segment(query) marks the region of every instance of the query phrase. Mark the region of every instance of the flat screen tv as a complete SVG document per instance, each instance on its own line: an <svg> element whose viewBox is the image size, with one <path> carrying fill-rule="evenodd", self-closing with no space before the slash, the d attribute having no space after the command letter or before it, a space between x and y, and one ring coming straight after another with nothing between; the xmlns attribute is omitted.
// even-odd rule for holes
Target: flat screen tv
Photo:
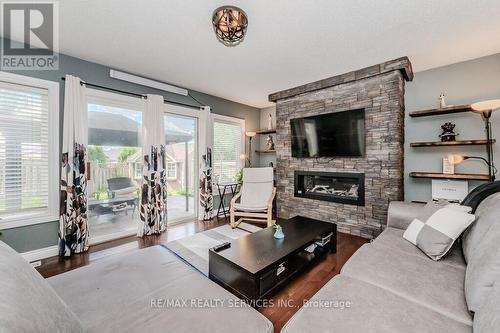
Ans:
<svg viewBox="0 0 500 333"><path fill-rule="evenodd" d="M364 109L359 109L320 115L290 120L292 139L292 156L300 158L313 157L357 157L364 156L365 152L365 114Z"/></svg>

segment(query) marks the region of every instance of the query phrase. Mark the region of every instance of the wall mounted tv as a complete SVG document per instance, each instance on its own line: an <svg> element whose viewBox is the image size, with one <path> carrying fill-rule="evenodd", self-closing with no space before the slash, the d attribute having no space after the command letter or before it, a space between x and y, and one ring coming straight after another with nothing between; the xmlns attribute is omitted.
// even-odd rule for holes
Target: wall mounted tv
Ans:
<svg viewBox="0 0 500 333"><path fill-rule="evenodd" d="M364 156L365 152L365 111L363 109L345 111L325 114L303 118L293 119L290 120L292 139L292 157L304 158L307 157L357 157Z"/></svg>

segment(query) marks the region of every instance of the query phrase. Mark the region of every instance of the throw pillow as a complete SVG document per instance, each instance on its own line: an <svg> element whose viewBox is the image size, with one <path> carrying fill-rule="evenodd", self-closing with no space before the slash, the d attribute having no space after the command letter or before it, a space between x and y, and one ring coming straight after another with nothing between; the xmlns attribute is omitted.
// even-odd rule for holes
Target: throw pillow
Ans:
<svg viewBox="0 0 500 333"><path fill-rule="evenodd" d="M474 220L475 216L469 213L472 209L468 207L448 204L444 205L431 202L426 205L421 212L412 222L408 227L403 236L407 240L416 246L432 259L436 261L442 258L449 250L455 241L460 235Z"/></svg>

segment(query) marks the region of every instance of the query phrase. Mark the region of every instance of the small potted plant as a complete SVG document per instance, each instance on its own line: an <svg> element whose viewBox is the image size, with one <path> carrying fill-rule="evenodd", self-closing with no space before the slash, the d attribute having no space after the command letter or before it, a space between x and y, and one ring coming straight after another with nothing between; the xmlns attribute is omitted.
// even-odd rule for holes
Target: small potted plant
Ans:
<svg viewBox="0 0 500 333"><path fill-rule="evenodd" d="M236 181L239 187L240 187L240 189L243 184L243 169L239 169L241 170L236 174Z"/></svg>
<svg viewBox="0 0 500 333"><path fill-rule="evenodd" d="M283 239L285 236L282 229L281 225L277 224L273 224L273 228L275 229L274 238L279 239Z"/></svg>

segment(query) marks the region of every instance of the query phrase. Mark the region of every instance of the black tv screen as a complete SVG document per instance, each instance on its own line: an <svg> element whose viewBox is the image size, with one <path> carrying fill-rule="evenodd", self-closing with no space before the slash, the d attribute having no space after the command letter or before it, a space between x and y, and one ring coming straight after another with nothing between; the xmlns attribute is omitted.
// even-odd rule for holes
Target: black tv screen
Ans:
<svg viewBox="0 0 500 333"><path fill-rule="evenodd" d="M365 114L364 109L359 109L313 116L304 118L292 119L290 121L292 137L292 156L301 158L306 157L357 157L364 156L365 152Z"/></svg>

